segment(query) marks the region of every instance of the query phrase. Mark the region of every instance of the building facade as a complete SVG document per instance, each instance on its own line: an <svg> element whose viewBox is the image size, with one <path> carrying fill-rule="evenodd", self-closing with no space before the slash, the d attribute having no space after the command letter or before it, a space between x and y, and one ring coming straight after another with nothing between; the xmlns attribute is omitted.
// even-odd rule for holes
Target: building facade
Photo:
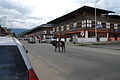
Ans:
<svg viewBox="0 0 120 80"><path fill-rule="evenodd" d="M0 36L12 35L14 33L10 30L12 29L8 29L7 27L1 27L1 24L0 26Z"/></svg>
<svg viewBox="0 0 120 80"><path fill-rule="evenodd" d="M36 27L32 29L25 33L24 37L29 38L27 37L33 36L31 37L36 37L45 38L47 36L53 36L52 25L50 24L43 24L41 25Z"/></svg>
<svg viewBox="0 0 120 80"><path fill-rule="evenodd" d="M111 13L115 13L115 12L107 10L99 9L97 7L96 12L96 27L95 26L95 8L87 6L84 6L70 13L60 17L52 21L48 22L48 24L52 24L53 26L53 31L54 35L58 38L60 37L65 41L70 42L70 41L78 43L83 42L87 42L104 41L109 41L120 40L120 16L116 15L108 15ZM95 27L96 29L95 31Z"/></svg>

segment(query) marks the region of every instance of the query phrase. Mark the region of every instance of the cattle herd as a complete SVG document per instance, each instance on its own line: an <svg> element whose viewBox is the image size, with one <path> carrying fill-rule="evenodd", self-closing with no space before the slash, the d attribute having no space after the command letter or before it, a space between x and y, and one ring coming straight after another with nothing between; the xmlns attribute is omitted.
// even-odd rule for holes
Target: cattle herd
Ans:
<svg viewBox="0 0 120 80"><path fill-rule="evenodd" d="M55 52L57 50L60 52L65 52L65 42L63 41L53 41L51 42L52 46L56 47L55 48Z"/></svg>

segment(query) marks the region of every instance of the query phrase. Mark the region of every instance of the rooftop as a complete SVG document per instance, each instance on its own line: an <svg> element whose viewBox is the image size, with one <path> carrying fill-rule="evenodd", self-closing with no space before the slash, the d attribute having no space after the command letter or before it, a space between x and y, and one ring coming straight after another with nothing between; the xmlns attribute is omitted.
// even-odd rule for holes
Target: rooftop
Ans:
<svg viewBox="0 0 120 80"><path fill-rule="evenodd" d="M22 35L26 34L33 33L31 32L42 28L47 28L52 27L52 24L43 24L41 25L36 27L32 29L28 30L22 33L24 34Z"/></svg>
<svg viewBox="0 0 120 80"><path fill-rule="evenodd" d="M111 18L116 19L120 19L120 15L106 15L109 16Z"/></svg>
<svg viewBox="0 0 120 80"><path fill-rule="evenodd" d="M84 6L74 11L60 17L56 19L49 22L47 23L50 24L56 24L66 20L68 20L75 17L76 15L76 14L86 11L94 14L95 10L95 8L94 7ZM97 14L104 14L115 13L115 12L107 10L96 8Z"/></svg>

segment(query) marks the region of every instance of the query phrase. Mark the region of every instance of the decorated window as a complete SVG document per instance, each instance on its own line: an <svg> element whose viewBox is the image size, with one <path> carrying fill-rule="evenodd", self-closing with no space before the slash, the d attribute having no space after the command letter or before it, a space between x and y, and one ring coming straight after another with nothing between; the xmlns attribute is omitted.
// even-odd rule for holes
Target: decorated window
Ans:
<svg viewBox="0 0 120 80"><path fill-rule="evenodd" d="M118 24L114 24L114 29L118 29Z"/></svg>
<svg viewBox="0 0 120 80"><path fill-rule="evenodd" d="M80 21L81 22L77 22L77 27L82 27L82 22Z"/></svg>
<svg viewBox="0 0 120 80"><path fill-rule="evenodd" d="M43 34L47 34L47 31L45 30L44 29Z"/></svg>
<svg viewBox="0 0 120 80"><path fill-rule="evenodd" d="M66 30L66 26L64 26L64 30Z"/></svg>
<svg viewBox="0 0 120 80"><path fill-rule="evenodd" d="M106 28L110 28L110 23L106 23Z"/></svg>
<svg viewBox="0 0 120 80"><path fill-rule="evenodd" d="M102 23L102 28L106 28L106 23Z"/></svg>
<svg viewBox="0 0 120 80"><path fill-rule="evenodd" d="M91 20L87 20L87 27L92 27L92 21Z"/></svg>
<svg viewBox="0 0 120 80"><path fill-rule="evenodd" d="M86 27L86 20L85 20L83 21L82 22L82 27Z"/></svg>
<svg viewBox="0 0 120 80"><path fill-rule="evenodd" d="M98 21L96 25L97 28L103 28L102 23Z"/></svg>
<svg viewBox="0 0 120 80"><path fill-rule="evenodd" d="M53 34L53 31L50 31L50 34Z"/></svg>
<svg viewBox="0 0 120 80"><path fill-rule="evenodd" d="M68 24L66 27L66 30L69 30L70 28Z"/></svg>
<svg viewBox="0 0 120 80"><path fill-rule="evenodd" d="M61 31L65 30L64 29L64 26L61 26Z"/></svg>
<svg viewBox="0 0 120 80"><path fill-rule="evenodd" d="M53 28L53 32L55 32L55 28Z"/></svg>
<svg viewBox="0 0 120 80"><path fill-rule="evenodd" d="M77 27L77 23L73 23L73 27Z"/></svg>
<svg viewBox="0 0 120 80"><path fill-rule="evenodd" d="M59 31L59 27L57 27L57 33Z"/></svg>

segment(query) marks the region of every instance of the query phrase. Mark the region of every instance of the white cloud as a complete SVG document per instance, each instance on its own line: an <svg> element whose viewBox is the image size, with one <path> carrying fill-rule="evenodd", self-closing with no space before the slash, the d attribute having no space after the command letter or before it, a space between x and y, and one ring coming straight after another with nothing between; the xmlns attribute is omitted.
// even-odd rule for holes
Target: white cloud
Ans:
<svg viewBox="0 0 120 80"><path fill-rule="evenodd" d="M32 28L37 26L41 24L43 24L54 19L64 15L77 9L85 5L94 7L95 5L95 1L97 0L0 0L0 17L4 17L5 15L7 18L7 20L8 24L7 22L8 27L25 28ZM120 14L120 4L120 0L99 0L97 4L98 9L99 8L111 10L117 12L116 14Z"/></svg>
<svg viewBox="0 0 120 80"><path fill-rule="evenodd" d="M33 0L28 1L29 5L30 3L31 5L34 9L34 14L33 12L32 16L42 17L40 16L47 17L51 17L49 16L57 17L65 14L66 11L71 10L76 8L75 4L74 4L73 0L35 0L37 1ZM34 5L33 3L34 1Z"/></svg>

